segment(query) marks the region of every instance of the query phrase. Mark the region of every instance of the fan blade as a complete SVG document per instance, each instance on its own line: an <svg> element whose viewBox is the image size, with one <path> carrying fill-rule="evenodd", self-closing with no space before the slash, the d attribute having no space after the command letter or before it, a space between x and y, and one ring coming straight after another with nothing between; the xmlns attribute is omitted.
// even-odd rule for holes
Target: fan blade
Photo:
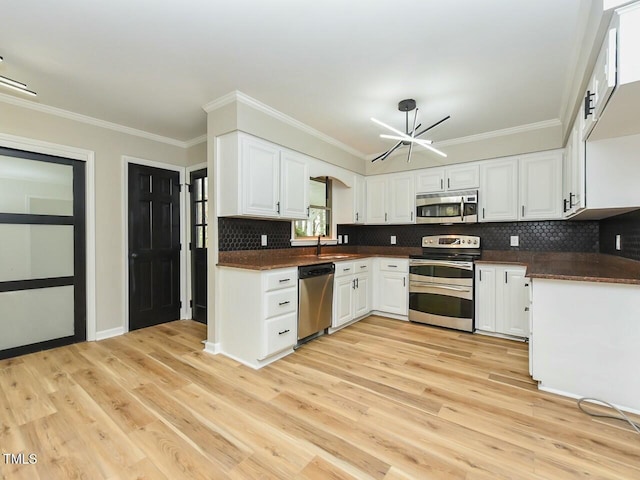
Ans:
<svg viewBox="0 0 640 480"><path fill-rule="evenodd" d="M410 163L412 150L413 148L414 142L411 142L409 145L408 157L407 158L407 163Z"/></svg>
<svg viewBox="0 0 640 480"><path fill-rule="evenodd" d="M415 111L414 117L413 126L411 134L412 139L413 139L416 131L418 108L416 108ZM410 163L413 146L414 142L412 141L409 145L408 157L407 158L407 163Z"/></svg>
<svg viewBox="0 0 640 480"><path fill-rule="evenodd" d="M434 128L450 118L450 116L448 116L428 127L415 135L415 137L419 137L420 136L431 129Z"/></svg>
<svg viewBox="0 0 640 480"><path fill-rule="evenodd" d="M383 160L387 158L391 153L401 146L403 142L401 141L400 141L390 149L384 153L375 158L370 161L374 162L378 160Z"/></svg>

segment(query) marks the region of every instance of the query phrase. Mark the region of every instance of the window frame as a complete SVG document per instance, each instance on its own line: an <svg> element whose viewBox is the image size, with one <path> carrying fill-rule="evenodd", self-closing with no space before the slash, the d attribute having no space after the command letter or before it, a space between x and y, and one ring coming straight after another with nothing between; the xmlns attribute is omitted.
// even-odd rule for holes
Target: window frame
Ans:
<svg viewBox="0 0 640 480"><path fill-rule="evenodd" d="M337 239L335 235L337 227L334 217L333 206L333 182L332 177L324 176L322 177L310 177L309 182L313 181L325 183L326 206L314 205L309 204L309 208L321 209L329 212L329 221L327 225L328 231L329 234L321 237L323 244L337 244ZM317 242L317 236L296 237L296 222L303 221L307 222L310 220L293 220L291 223L291 239L290 241L292 246L307 245L315 245Z"/></svg>

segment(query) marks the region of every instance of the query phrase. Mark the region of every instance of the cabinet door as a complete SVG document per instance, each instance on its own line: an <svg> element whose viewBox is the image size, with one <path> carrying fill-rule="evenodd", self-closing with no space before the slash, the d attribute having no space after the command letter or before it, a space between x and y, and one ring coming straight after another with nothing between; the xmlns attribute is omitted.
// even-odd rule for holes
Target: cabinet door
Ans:
<svg viewBox="0 0 640 480"><path fill-rule="evenodd" d="M283 218L294 219L308 219L309 195L309 169L307 161L305 157L295 152L283 151L281 155L281 164L280 216Z"/></svg>
<svg viewBox="0 0 640 480"><path fill-rule="evenodd" d="M339 327L349 322L353 317L353 302L354 278L351 274L350 276L341 277L334 280L334 311L332 325L334 328Z"/></svg>
<svg viewBox="0 0 640 480"><path fill-rule="evenodd" d="M414 178L412 173L409 174L395 175L388 177L388 214L387 223L414 223L415 207Z"/></svg>
<svg viewBox="0 0 640 480"><path fill-rule="evenodd" d="M371 310L370 280L370 275L361 275L356 277L356 287L354 291L354 318L358 318L368 314Z"/></svg>
<svg viewBox="0 0 640 480"><path fill-rule="evenodd" d="M373 224L383 224L387 222L386 201L386 178L383 176L378 176L374 177L366 177L366 223Z"/></svg>
<svg viewBox="0 0 640 480"><path fill-rule="evenodd" d="M479 165L473 165L467 166L463 165L458 167L450 167L446 169L446 188L449 190L453 190L474 189L479 187Z"/></svg>
<svg viewBox="0 0 640 480"><path fill-rule="evenodd" d="M503 289L503 315L500 327L496 330L506 334L523 337L528 337L529 325L529 281L525 276L525 268L514 267L516 268L505 268L500 281L504 282Z"/></svg>
<svg viewBox="0 0 640 480"><path fill-rule="evenodd" d="M432 168L419 171L416 177L415 184L415 193L431 193L444 191L445 187L444 179L445 173L444 168Z"/></svg>
<svg viewBox="0 0 640 480"><path fill-rule="evenodd" d="M381 271L381 281L378 287L379 303L379 309L384 312L408 316L407 274Z"/></svg>
<svg viewBox="0 0 640 480"><path fill-rule="evenodd" d="M479 215L480 221L486 222L497 221L514 221L518 219L518 196L517 192L518 182L518 164L516 158L486 163L480 166L480 187L479 196L480 210Z"/></svg>
<svg viewBox="0 0 640 480"><path fill-rule="evenodd" d="M476 291L475 306L475 328L481 330L492 332L496 332L496 271L495 267L481 266L476 266L476 283L475 287Z"/></svg>
<svg viewBox="0 0 640 480"><path fill-rule="evenodd" d="M366 192L365 185L365 177L356 174L355 178L353 192L353 201L354 207L353 218L353 222L357 224L361 224L365 222L366 217L365 216Z"/></svg>
<svg viewBox="0 0 640 480"><path fill-rule="evenodd" d="M279 150L276 146L253 138L243 137L241 141L241 169L243 206L242 213L248 215L277 217L279 208L279 178L280 174L279 163Z"/></svg>
<svg viewBox="0 0 640 480"><path fill-rule="evenodd" d="M520 205L519 220L545 220L562 218L562 152L554 151L530 155L521 158L519 167L520 171L519 176Z"/></svg>

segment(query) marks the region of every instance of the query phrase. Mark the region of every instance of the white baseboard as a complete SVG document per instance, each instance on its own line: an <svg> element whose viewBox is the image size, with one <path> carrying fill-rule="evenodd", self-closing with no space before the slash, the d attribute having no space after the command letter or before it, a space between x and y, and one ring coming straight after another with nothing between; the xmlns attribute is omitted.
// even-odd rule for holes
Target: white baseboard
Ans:
<svg viewBox="0 0 640 480"><path fill-rule="evenodd" d="M578 399L588 396L586 395L581 395L553 388L550 388L543 385L542 382L539 382L538 389L545 392L554 394L570 398ZM637 415L640 414L640 410L625 406L611 403L621 410ZM606 398L601 400L608 401ZM588 406L588 403L583 405Z"/></svg>
<svg viewBox="0 0 640 480"><path fill-rule="evenodd" d="M204 351L211 354L217 354L221 353L221 348L220 343L216 343L208 341L204 342L205 346Z"/></svg>
<svg viewBox="0 0 640 480"><path fill-rule="evenodd" d="M126 331L124 327L117 327L111 329L99 331L96 332L96 341L98 341L117 336L123 335Z"/></svg>
<svg viewBox="0 0 640 480"><path fill-rule="evenodd" d="M368 315L372 315L384 317L403 321L409 321L408 316L395 314L376 310L372 310Z"/></svg>

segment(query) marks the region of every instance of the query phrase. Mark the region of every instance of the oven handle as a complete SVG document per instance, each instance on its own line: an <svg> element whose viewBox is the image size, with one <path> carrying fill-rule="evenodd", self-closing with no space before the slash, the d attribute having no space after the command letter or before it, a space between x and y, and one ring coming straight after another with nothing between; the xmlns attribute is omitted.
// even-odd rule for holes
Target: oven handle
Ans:
<svg viewBox="0 0 640 480"><path fill-rule="evenodd" d="M470 288L464 287L445 286L437 283L411 281L409 286L422 286L435 288L455 291L462 292L470 292L471 290Z"/></svg>
<svg viewBox="0 0 640 480"><path fill-rule="evenodd" d="M435 260L430 260L410 259L410 266L448 266L453 268L457 268L467 270L473 270L473 262L458 262Z"/></svg>

